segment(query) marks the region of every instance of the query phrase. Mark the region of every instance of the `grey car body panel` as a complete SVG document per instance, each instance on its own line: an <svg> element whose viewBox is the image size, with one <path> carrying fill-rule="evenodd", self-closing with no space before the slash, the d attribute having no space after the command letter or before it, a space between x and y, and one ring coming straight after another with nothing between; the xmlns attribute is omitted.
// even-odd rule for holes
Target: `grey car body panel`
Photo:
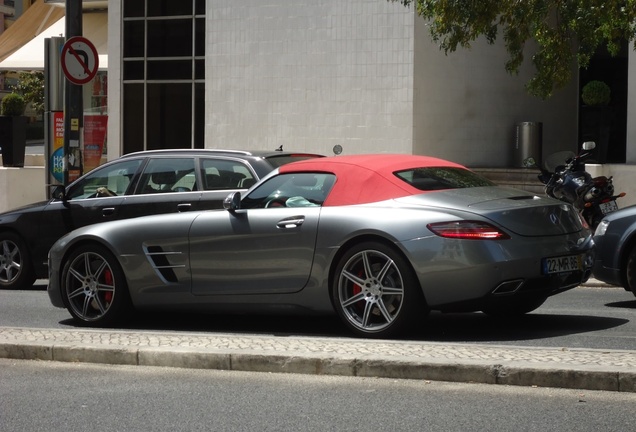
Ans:
<svg viewBox="0 0 636 432"><path fill-rule="evenodd" d="M98 241L110 248L124 269L133 303L137 307L199 308L209 310L255 309L261 311L271 308L295 310L299 308L322 313L332 311L329 283L343 247L362 240L382 241L400 250L412 264L429 307L443 309L447 305L475 301L488 295L501 283L512 280L541 281L546 296L580 284L580 279L565 283L542 275L542 258L572 255L580 255L588 269L593 259L591 233L579 226L575 233L527 237L513 235L508 240L456 240L436 236L426 227L429 222L458 220L495 221L506 216L501 200L512 201L509 208L513 214L519 206L508 191L495 188L468 193L473 188L457 194L443 191L365 205L258 209L183 213L139 218L90 226L75 231L58 242L51 251L51 259L59 261L62 253L81 241ZM61 307L59 262L52 262L49 291L52 303ZM552 204L547 208L562 209L563 204L547 198L541 205ZM241 282L235 292L226 283L233 275ZM532 211L538 204L527 207L533 223L542 223ZM487 210L481 209L479 203L491 202ZM192 285L192 276L203 278ZM168 261L156 262L157 255Z"/></svg>
<svg viewBox="0 0 636 432"><path fill-rule="evenodd" d="M626 286L625 275L623 271L625 267L627 256L636 243L636 206L630 206L609 214L605 216L603 220L610 223L605 233L603 236L594 235L594 239L597 252L593 272L595 278L604 282L615 285Z"/></svg>

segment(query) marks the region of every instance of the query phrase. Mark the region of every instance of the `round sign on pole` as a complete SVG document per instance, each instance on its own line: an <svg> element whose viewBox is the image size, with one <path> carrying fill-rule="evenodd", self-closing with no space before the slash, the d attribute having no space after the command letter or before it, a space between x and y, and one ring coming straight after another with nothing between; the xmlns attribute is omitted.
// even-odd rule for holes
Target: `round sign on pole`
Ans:
<svg viewBox="0 0 636 432"><path fill-rule="evenodd" d="M79 36L75 36L68 39L62 48L61 57L61 63L62 69L65 75L70 82L80 85L85 84L92 80L96 75L98 68L99 58L95 46L86 38Z"/></svg>

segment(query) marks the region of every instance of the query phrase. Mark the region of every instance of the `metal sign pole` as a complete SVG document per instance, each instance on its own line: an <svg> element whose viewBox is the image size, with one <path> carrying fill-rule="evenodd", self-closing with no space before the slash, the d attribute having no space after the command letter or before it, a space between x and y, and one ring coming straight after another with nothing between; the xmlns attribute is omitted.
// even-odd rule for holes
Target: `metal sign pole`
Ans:
<svg viewBox="0 0 636 432"><path fill-rule="evenodd" d="M77 178L82 174L81 139L83 127L83 99L82 86L73 83L67 80L66 85L64 109L64 182L65 186ZM66 0L65 23L65 34L66 40L76 36L81 36L83 32L82 23L82 0Z"/></svg>

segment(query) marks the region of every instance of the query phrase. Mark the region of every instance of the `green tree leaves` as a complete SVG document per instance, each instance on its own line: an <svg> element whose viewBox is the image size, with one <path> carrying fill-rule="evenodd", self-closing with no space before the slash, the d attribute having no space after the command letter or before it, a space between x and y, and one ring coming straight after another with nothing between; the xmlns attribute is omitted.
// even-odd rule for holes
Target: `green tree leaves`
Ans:
<svg viewBox="0 0 636 432"><path fill-rule="evenodd" d="M488 43L494 44L497 38L502 38L509 56L504 68L511 74L517 74L527 55L537 71L526 85L528 92L543 99L549 98L555 90L564 87L572 78L571 70L574 63L583 68L587 67L593 54L605 47L611 55L616 55L624 42L636 40L636 0L387 0L393 2L398 2L408 7L414 5L418 14L428 22L432 38L446 54L456 51L458 47L467 49L478 37L484 37Z"/></svg>
<svg viewBox="0 0 636 432"><path fill-rule="evenodd" d="M39 114L43 113L44 109L44 76L43 72L36 71L32 72L20 72L18 83L15 87L15 91L23 96L26 102L32 104L32 108Z"/></svg>

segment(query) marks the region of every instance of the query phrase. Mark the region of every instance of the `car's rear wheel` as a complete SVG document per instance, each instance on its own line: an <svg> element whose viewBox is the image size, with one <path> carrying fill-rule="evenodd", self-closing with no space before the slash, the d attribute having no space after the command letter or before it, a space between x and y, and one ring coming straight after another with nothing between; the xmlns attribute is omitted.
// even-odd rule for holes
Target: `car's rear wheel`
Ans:
<svg viewBox="0 0 636 432"><path fill-rule="evenodd" d="M548 299L545 297L539 297L537 298L532 298L520 300L515 300L508 302L502 302L495 305L490 305L484 308L483 312L489 315L497 317L514 317L523 315L538 309Z"/></svg>
<svg viewBox="0 0 636 432"><path fill-rule="evenodd" d="M636 296L636 245L630 252L627 260L626 269L626 279L627 285L625 288L630 291Z"/></svg>
<svg viewBox="0 0 636 432"><path fill-rule="evenodd" d="M357 335L368 337L383 338L391 337L403 332L408 324L414 322L417 316L426 316L426 309L418 281L409 263L398 253L391 248L380 243L372 242L364 242L350 249L342 257L337 266L332 286L334 306L338 314L346 325Z"/></svg>
<svg viewBox="0 0 636 432"><path fill-rule="evenodd" d="M61 279L63 299L71 315L81 324L107 326L121 322L127 315L131 307L131 303L126 281L120 265L111 252L101 245L85 245L72 252L64 264Z"/></svg>
<svg viewBox="0 0 636 432"><path fill-rule="evenodd" d="M0 287L4 289L23 289L32 286L36 279L28 250L25 243L17 234L10 232L0 233Z"/></svg>

